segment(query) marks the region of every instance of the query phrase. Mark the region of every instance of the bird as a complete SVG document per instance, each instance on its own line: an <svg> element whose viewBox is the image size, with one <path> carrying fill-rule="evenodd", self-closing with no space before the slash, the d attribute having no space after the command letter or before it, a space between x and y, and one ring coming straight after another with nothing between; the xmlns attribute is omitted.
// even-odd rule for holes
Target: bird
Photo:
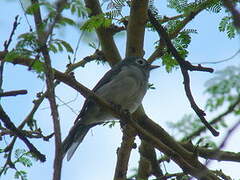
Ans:
<svg viewBox="0 0 240 180"><path fill-rule="evenodd" d="M150 71L159 67L159 66L148 63L145 59L141 57L128 57L126 58L116 65L104 75L92 90L95 94L99 96L108 102L112 104L119 105L122 109L126 109L131 113L135 112L139 106L140 106L148 88L148 82ZM77 148L82 141L85 136L90 129L95 126L103 123L114 118L112 114L95 102L90 98L87 98L84 103L79 115L76 119L73 126L70 130L69 133L62 143L62 147L63 157L67 154L67 161L69 161L72 157Z"/></svg>

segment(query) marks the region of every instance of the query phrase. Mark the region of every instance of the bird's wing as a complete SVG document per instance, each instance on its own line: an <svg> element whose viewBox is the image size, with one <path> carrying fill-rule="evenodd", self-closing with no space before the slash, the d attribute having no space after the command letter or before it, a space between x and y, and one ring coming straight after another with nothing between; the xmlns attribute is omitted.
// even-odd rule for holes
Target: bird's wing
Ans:
<svg viewBox="0 0 240 180"><path fill-rule="evenodd" d="M112 78L122 70L122 68L123 64L120 64L115 66L105 74L99 81L92 90L94 92L95 92L101 87L112 80ZM75 121L75 123L83 116L87 109L87 107L88 107L94 104L94 100L93 102L90 98L87 98L84 103L79 115L78 116Z"/></svg>

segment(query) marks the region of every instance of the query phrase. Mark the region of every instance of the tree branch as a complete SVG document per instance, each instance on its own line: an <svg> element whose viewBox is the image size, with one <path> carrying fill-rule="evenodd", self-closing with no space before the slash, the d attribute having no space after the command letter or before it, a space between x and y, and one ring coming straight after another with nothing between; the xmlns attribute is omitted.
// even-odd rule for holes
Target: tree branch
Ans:
<svg viewBox="0 0 240 180"><path fill-rule="evenodd" d="M21 95L26 94L27 94L27 90L16 90L14 91L2 92L0 93L0 97L13 96Z"/></svg>
<svg viewBox="0 0 240 180"><path fill-rule="evenodd" d="M10 129L11 131L25 143L31 153L33 153L41 162L45 162L46 160L46 159L45 155L41 154L31 142L25 137L24 133L17 128L15 126L11 121L7 114L4 111L1 105L0 108L0 118L3 122L6 128Z"/></svg>
<svg viewBox="0 0 240 180"><path fill-rule="evenodd" d="M115 169L114 180L126 180L127 176L128 165L131 151L132 150L134 146L134 142L136 134L135 130L130 126L127 123L125 126L124 124L122 128L123 134L121 146L117 151L117 163Z"/></svg>
<svg viewBox="0 0 240 180"><path fill-rule="evenodd" d="M160 168L159 163L157 160L157 158L155 150L153 146L144 140L142 140L139 148L140 158L138 169L137 178L140 179L148 179L149 177L149 176L153 175L157 178L161 177L163 174L161 169Z"/></svg>
<svg viewBox="0 0 240 180"><path fill-rule="evenodd" d="M121 57L116 45L113 38L112 29L108 30L108 28L100 27L96 29L96 31L99 41L100 41L102 50L105 56L107 61L109 62L110 66L112 66L117 63L121 61ZM91 18L91 16L95 16L103 13L102 11L98 0L84 0L85 3L87 8L89 8L91 11L89 15Z"/></svg>
<svg viewBox="0 0 240 180"><path fill-rule="evenodd" d="M147 21L147 14L148 4L148 0L132 0L131 2L131 6L128 24L127 27L127 38L126 53L126 57L131 56L139 56L143 57L144 55L143 44L144 46L144 41L145 25Z"/></svg>
<svg viewBox="0 0 240 180"><path fill-rule="evenodd" d="M35 22L36 30L37 28L38 41L40 48L40 50L44 58L45 63L44 64L44 69L46 77L46 82L47 86L48 96L47 95L50 105L51 109L51 113L53 120L54 131L55 137L55 154L54 165L53 180L60 180L61 178L62 159L61 140L61 131L58 110L55 97L54 75L52 71L51 60L47 46L46 42L47 42L48 37L53 31L53 29L57 21L58 21L63 8L67 1L63 0L59 0L58 2L57 0L57 10L56 15L53 21L53 24L50 25L50 29L46 32L42 31L42 30L41 26L43 23L39 6L37 6L33 13ZM32 4L39 4L38 0L31 0Z"/></svg>
<svg viewBox="0 0 240 180"><path fill-rule="evenodd" d="M210 159L220 161L225 161L240 162L240 154L238 153L231 152L227 151L222 151L218 149L210 149L202 147L197 147L192 144L193 143L186 142L188 143L181 142L180 144L189 151L193 153L196 153L201 157L205 159Z"/></svg>
<svg viewBox="0 0 240 180"><path fill-rule="evenodd" d="M171 42L171 41L168 34L165 30L158 22L153 15L149 9L148 11L149 19L152 24L155 28L161 38L163 38L165 42L167 47L179 64L179 65L181 69L184 80L184 86L186 94L187 97L191 105L191 106L196 113L204 124L211 132L214 136L218 136L219 134L206 120L204 116L206 115L204 111L199 108L195 102L195 101L192 95L190 87L190 78L188 73L188 69L190 71L196 71L213 72L213 69L211 68L202 67L201 65L195 66L193 66L190 62L186 61L181 57L176 49Z"/></svg>
<svg viewBox="0 0 240 180"><path fill-rule="evenodd" d="M103 52L97 49L96 50L92 55L84 57L81 61L78 62L73 64L69 64L67 65L67 69L65 73L67 73L71 72L77 68L80 67L84 67L86 63L90 62L91 61L96 59L98 60L102 59L101 60L105 59Z"/></svg>

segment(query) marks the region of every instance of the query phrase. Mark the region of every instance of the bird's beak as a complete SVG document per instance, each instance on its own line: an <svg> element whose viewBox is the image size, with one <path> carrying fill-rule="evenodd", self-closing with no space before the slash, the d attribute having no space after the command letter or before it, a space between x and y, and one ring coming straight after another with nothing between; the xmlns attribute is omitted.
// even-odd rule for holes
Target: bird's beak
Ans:
<svg viewBox="0 0 240 180"><path fill-rule="evenodd" d="M150 65L150 70L152 70L160 67L161 66L155 65Z"/></svg>

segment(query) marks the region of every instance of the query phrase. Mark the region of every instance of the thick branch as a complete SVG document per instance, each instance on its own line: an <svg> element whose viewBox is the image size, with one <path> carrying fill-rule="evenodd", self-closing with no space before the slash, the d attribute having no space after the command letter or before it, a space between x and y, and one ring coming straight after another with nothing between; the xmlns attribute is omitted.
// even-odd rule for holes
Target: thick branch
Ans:
<svg viewBox="0 0 240 180"><path fill-rule="evenodd" d="M100 41L102 50L106 58L110 65L111 66L121 61L121 57L116 45L114 41L112 32L110 29L110 32L107 28L101 27L100 27L96 29L96 31L99 41ZM89 15L90 16L95 16L99 14L104 13L102 11L98 0L84 0L85 3L87 8L89 8L91 11Z"/></svg>
<svg viewBox="0 0 240 180"><path fill-rule="evenodd" d="M195 177L202 179L210 180L217 180L218 178L212 173L202 164L201 164L193 154L185 150L182 146L175 142L173 138L172 138L159 126L152 121L144 114L140 111L138 111L133 114L134 116L137 120L139 124L137 124L135 120L128 119L128 121L136 130L139 136L150 143L156 148L168 156L174 161L182 168L184 172L190 174Z"/></svg>
<svg viewBox="0 0 240 180"><path fill-rule="evenodd" d="M131 2L131 6L129 20L127 28L127 40L126 53L126 57L131 56L144 56L143 45L144 45L144 41L145 25L147 21L147 14L148 4L148 0L132 0Z"/></svg>
<svg viewBox="0 0 240 180"><path fill-rule="evenodd" d="M123 126L123 134L121 146L117 151L117 165L116 163L115 171L114 180L126 180L127 176L126 178L128 168L128 164L130 156L131 151L134 146L134 142L136 134L135 130L127 124Z"/></svg>
<svg viewBox="0 0 240 180"><path fill-rule="evenodd" d="M140 147L139 146L140 159L138 167L137 179L148 179L149 177L149 176L153 175L157 178L161 177L163 174L160 168L159 161L158 163L157 158L155 150L153 146L147 142L143 140L142 141Z"/></svg>

